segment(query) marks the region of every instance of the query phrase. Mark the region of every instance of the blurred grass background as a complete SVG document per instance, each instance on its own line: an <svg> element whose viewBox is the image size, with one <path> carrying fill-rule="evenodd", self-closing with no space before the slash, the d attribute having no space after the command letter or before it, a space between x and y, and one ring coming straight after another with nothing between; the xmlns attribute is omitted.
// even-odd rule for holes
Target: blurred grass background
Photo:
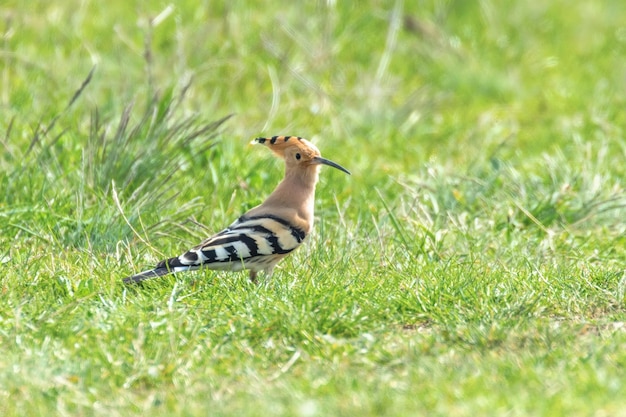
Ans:
<svg viewBox="0 0 626 417"><path fill-rule="evenodd" d="M365 2L182 2L7 1L0 4L0 256L2 264L0 322L0 409L3 415L142 415L151 411L171 415L582 415L624 415L626 218L624 116L626 77L626 12L620 2L369 1ZM123 289L121 278L189 247L262 201L282 176L282 165L261 149L246 146L253 136L295 134L314 140L325 156L352 170L352 177L324 169L316 197L317 225L311 240L257 289L247 284L245 274L197 273L157 281L140 291Z"/></svg>

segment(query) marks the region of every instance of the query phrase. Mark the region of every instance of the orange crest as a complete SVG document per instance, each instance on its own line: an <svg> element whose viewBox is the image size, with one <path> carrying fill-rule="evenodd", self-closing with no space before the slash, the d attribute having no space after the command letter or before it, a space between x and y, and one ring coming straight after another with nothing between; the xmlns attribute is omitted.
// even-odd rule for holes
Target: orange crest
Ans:
<svg viewBox="0 0 626 417"><path fill-rule="evenodd" d="M270 138L265 138L261 137L257 138L252 141L253 144L262 144L268 147L275 153L282 158L284 158L284 153L286 149L293 148L297 148L307 159L311 159L321 155L317 147L307 140L301 137L291 136L274 136Z"/></svg>

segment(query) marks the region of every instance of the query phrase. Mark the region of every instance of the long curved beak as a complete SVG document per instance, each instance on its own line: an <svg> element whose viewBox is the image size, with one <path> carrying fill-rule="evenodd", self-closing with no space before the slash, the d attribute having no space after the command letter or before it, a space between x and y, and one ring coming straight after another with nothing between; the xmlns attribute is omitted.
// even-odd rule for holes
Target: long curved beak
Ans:
<svg viewBox="0 0 626 417"><path fill-rule="evenodd" d="M335 168L349 175L351 175L350 171L349 171L338 164L334 162L324 158L320 157L315 157L311 160L316 164L322 164L330 166Z"/></svg>

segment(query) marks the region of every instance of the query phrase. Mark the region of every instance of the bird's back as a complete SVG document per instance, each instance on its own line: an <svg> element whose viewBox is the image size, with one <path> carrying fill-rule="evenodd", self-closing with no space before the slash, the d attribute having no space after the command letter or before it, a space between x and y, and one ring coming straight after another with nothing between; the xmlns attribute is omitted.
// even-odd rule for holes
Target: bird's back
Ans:
<svg viewBox="0 0 626 417"><path fill-rule="evenodd" d="M270 214L243 215L227 228L205 240L200 244L181 255L159 262L154 269L142 272L125 279L125 282L138 282L151 278L171 273L204 268L214 270L238 271L246 268L254 272L261 271L271 272L275 264L301 244L306 236L306 232L282 217Z"/></svg>

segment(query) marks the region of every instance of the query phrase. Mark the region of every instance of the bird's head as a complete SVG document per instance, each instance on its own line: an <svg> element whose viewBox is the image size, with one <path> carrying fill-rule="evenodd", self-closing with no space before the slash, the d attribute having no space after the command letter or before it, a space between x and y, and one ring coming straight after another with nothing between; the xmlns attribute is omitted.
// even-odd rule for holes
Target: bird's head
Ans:
<svg viewBox="0 0 626 417"><path fill-rule="evenodd" d="M285 160L287 166L301 167L304 168L321 164L330 166L349 174L349 171L338 164L322 157L320 152L317 147L307 140L303 138L294 136L274 136L270 138L264 138L260 137L253 140L252 144L261 144L266 146L271 149L274 153Z"/></svg>

